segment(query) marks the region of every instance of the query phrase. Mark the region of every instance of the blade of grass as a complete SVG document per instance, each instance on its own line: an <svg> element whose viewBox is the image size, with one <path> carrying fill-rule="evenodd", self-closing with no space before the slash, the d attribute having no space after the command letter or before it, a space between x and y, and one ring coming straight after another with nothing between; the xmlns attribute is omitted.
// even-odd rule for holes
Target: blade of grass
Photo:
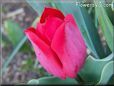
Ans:
<svg viewBox="0 0 114 86"><path fill-rule="evenodd" d="M99 7L95 7L95 11L98 17L98 21L101 27L101 29L104 35L108 45L111 51L113 51L113 38L114 40L113 31L114 27L111 22L108 16L107 15L107 14L103 6L102 5Z"/></svg>

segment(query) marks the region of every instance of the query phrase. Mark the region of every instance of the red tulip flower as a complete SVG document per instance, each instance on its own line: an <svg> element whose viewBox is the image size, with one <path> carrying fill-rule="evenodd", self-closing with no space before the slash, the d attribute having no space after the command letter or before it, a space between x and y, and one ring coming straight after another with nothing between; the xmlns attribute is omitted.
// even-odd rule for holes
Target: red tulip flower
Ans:
<svg viewBox="0 0 114 86"><path fill-rule="evenodd" d="M52 8L45 8L41 16L41 18L36 27L36 29L32 27L29 27L29 28L25 30L25 33L28 38L32 44L36 54L37 58L40 63L44 68L46 71L55 76L64 79L67 77L74 78L82 67L85 61L86 55L86 46L83 39L78 27L77 24L76 24L72 14L67 14L69 15L64 16L62 12L56 9Z"/></svg>

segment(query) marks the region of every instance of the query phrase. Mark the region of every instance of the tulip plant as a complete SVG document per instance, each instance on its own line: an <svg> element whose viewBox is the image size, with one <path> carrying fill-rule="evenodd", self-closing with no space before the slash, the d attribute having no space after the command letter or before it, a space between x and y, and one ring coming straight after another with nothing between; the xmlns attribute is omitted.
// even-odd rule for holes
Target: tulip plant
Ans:
<svg viewBox="0 0 114 86"><path fill-rule="evenodd" d="M104 0L89 0L91 1L89 4L88 0L73 0L69 1L61 0L26 0L27 3L35 10L38 15L38 17L33 24L27 28L25 28L23 32L25 36L24 41L29 40L30 43L33 48L34 53L35 51L36 61L40 64L47 75L45 75L37 79L33 79L29 80L27 84L46 84L44 85L51 84L49 85L58 84L63 84L68 85L72 84L76 85L83 84L93 85L91 84L97 85L114 84L114 0L109 0L111 1L107 2Z"/></svg>
<svg viewBox="0 0 114 86"><path fill-rule="evenodd" d="M114 63L113 58L114 58L113 54L114 50L113 42L114 36L113 37L114 23L114 19L111 19L111 18L110 14L114 15L114 13L110 5L109 7L105 7L106 2L101 1L103 2L99 5L101 6L96 6L84 7L79 4L78 5L74 2L61 1L55 2L52 1L45 4L42 2L43 5L39 5L41 4L37 2L32 3L28 0L27 1L36 11L39 15L41 20L37 21L36 27L29 27L25 29L25 33L28 38L32 44L33 47L36 55L37 59L46 71L52 75L47 77L45 76L43 77L35 80L35 79L29 81L28 83L31 84L36 84L34 83L41 84L105 84L110 83L110 80L112 80L113 74ZM100 32L100 29L105 39L105 41L106 45L103 45L100 35L99 30ZM97 1L91 3L95 4L99 4L99 0L97 3ZM52 5L50 7L49 3ZM110 13L108 13L109 11L110 9Z"/></svg>

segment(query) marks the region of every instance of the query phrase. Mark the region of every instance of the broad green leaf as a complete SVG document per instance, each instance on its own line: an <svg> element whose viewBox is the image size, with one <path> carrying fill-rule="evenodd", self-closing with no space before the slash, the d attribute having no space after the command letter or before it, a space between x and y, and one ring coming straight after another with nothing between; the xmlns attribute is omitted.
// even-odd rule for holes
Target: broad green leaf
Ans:
<svg viewBox="0 0 114 86"><path fill-rule="evenodd" d="M7 36L14 46L16 46L18 42L22 39L24 35L22 29L18 24L19 23L14 22L16 21L11 20L6 20L4 23L6 33L7 31Z"/></svg>
<svg viewBox="0 0 114 86"><path fill-rule="evenodd" d="M44 78L34 79L29 81L28 84L37 84L50 85L55 85L53 84L57 85L61 84L59 85L63 84L62 85L74 84L75 85L79 83L74 79L72 79L68 78L64 80L54 77L42 77Z"/></svg>
<svg viewBox="0 0 114 86"><path fill-rule="evenodd" d="M107 71L109 72L110 70L106 70L104 72L104 69L109 62L113 59L113 54L112 54L107 57L103 59L95 59L95 58L91 56L87 56L89 57L87 58L83 68L82 69L79 73L80 77L84 80L85 83L97 84L100 80L102 76L103 77L104 74L102 73L107 73ZM111 72L112 70L111 68ZM107 82L107 79L106 80Z"/></svg>
<svg viewBox="0 0 114 86"><path fill-rule="evenodd" d="M99 6L95 7L95 11L97 14L99 23L101 27L101 29L104 35L108 45L112 52L113 50L113 38L114 40L113 31L114 27L111 22L108 16L107 15L107 14L103 6L101 4L100 8Z"/></svg>
<svg viewBox="0 0 114 86"><path fill-rule="evenodd" d="M40 16L45 7L49 7L50 6L49 3L45 3L44 1L44 4L42 0L33 0L35 1L30 0L26 0L36 12L37 12Z"/></svg>
<svg viewBox="0 0 114 86"><path fill-rule="evenodd" d="M114 61L111 61L107 63L104 67L102 71L100 81L99 80L98 84L107 84L109 80L114 73L114 69L113 71L114 67Z"/></svg>
<svg viewBox="0 0 114 86"><path fill-rule="evenodd" d="M100 39L97 29L95 27L95 25L94 25L92 20L90 16L84 7L79 7L81 6L74 4L76 3L69 2L71 3L60 2L62 3L55 3L58 9L59 9L65 13L65 14L69 14L69 13L73 14L79 27L79 29L80 29L85 40L87 46L92 52L96 57L97 58L104 58L105 56L105 55Z"/></svg>

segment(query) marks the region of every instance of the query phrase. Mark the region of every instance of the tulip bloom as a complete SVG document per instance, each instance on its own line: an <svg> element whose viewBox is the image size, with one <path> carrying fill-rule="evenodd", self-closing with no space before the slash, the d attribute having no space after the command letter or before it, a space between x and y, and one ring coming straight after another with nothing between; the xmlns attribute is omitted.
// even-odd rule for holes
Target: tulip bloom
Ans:
<svg viewBox="0 0 114 86"><path fill-rule="evenodd" d="M25 30L25 33L28 38L32 44L36 54L37 58L40 63L44 68L47 72L57 77L64 79L67 77L74 78L82 67L85 61L86 55L86 46L83 39L81 34L76 23L75 22L74 18L73 18L72 14L67 14L69 15L64 16L62 12L56 9L52 8L45 8L41 16L41 18L39 22L37 24L36 29L32 27L30 27Z"/></svg>

